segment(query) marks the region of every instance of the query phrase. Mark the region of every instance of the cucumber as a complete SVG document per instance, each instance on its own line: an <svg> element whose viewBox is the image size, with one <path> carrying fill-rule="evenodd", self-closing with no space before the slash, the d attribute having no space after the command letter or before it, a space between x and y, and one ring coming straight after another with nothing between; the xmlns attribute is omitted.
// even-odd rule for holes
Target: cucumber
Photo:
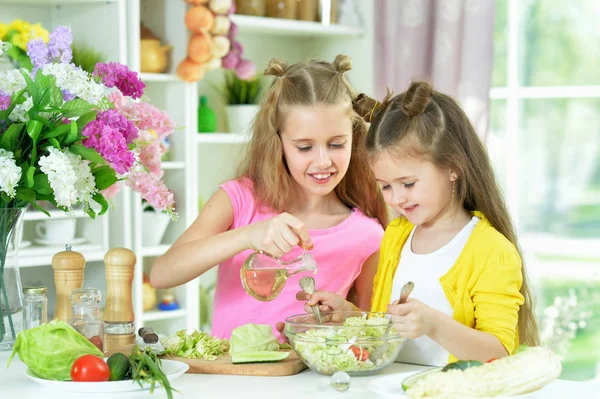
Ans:
<svg viewBox="0 0 600 399"><path fill-rule="evenodd" d="M472 367L478 367L482 365L483 364L479 361L475 360L469 360L467 361L462 360L447 364L442 370L444 372L455 369L461 370L465 370Z"/></svg>
<svg viewBox="0 0 600 399"><path fill-rule="evenodd" d="M232 353L232 363L236 364L241 363L250 363L269 362L273 362L280 361L285 359L289 356L290 352L266 351L254 351L250 352L246 352Z"/></svg>
<svg viewBox="0 0 600 399"><path fill-rule="evenodd" d="M443 367L435 367L437 368L428 369L423 371L419 373L414 374L406 378L402 381L402 387L405 392L419 380L426 377L428 375L433 373L442 371Z"/></svg>
<svg viewBox="0 0 600 399"><path fill-rule="evenodd" d="M116 352L108 358L107 363L110 370L110 376L109 381L118 381L127 379L129 375L130 369L130 363L128 357L122 353Z"/></svg>

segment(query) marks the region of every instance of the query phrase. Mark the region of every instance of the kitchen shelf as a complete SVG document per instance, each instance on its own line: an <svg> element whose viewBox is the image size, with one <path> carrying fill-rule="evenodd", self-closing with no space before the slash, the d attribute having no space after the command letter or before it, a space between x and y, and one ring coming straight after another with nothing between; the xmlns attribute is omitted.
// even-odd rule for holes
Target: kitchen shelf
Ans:
<svg viewBox="0 0 600 399"><path fill-rule="evenodd" d="M168 161L166 162L162 162L162 169L165 170L177 170L184 169L185 167L185 162L180 162Z"/></svg>
<svg viewBox="0 0 600 399"><path fill-rule="evenodd" d="M196 142L199 143L227 144L234 143L234 144L238 143L240 144L248 142L250 138L249 135L238 133L198 133L195 138Z"/></svg>
<svg viewBox="0 0 600 399"><path fill-rule="evenodd" d="M50 217L40 211L29 210L25 212L23 220L27 221L36 220L47 220L51 219L54 220L59 219L78 218L82 218L89 217L83 210L77 209L69 213L59 210L55 210L47 211L50 213Z"/></svg>
<svg viewBox="0 0 600 399"><path fill-rule="evenodd" d="M355 27L347 26L336 24L327 25L317 22L300 21L296 20L239 15L233 14L230 19L238 26L240 34L263 34L271 36L297 36L320 37L357 37L363 35L363 29Z"/></svg>
<svg viewBox="0 0 600 399"><path fill-rule="evenodd" d="M142 316L142 319L144 322L151 321L165 320L177 318L184 317L188 314L185 309L176 309L178 310L164 311L158 310L154 311L144 312Z"/></svg>
<svg viewBox="0 0 600 399"><path fill-rule="evenodd" d="M138 74L138 75L141 80L145 83L151 82L166 83L171 83L178 82L185 83L178 78L175 74L151 73L146 73L142 72Z"/></svg>
<svg viewBox="0 0 600 399"><path fill-rule="evenodd" d="M167 244L163 245L161 245L149 247L143 247L141 251L141 255L145 257L154 257L162 255L169 249L171 245Z"/></svg>
<svg viewBox="0 0 600 399"><path fill-rule="evenodd" d="M65 250L64 246L59 245L55 246L34 246L23 249L19 249L18 254L18 265L20 268L29 267L43 266L52 264L52 257L57 253ZM85 257L86 263L97 261L103 261L105 255L108 250L101 247L101 245L89 244L77 245L71 249L80 253Z"/></svg>
<svg viewBox="0 0 600 399"><path fill-rule="evenodd" d="M54 6L67 5L72 6L95 3L113 3L118 0L0 0L0 4L9 5L28 6L32 5L39 6Z"/></svg>

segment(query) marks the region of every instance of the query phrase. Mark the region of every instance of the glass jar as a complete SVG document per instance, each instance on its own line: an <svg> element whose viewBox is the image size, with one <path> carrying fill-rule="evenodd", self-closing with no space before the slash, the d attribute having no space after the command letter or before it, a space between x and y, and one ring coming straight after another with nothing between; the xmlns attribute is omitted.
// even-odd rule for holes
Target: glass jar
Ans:
<svg viewBox="0 0 600 399"><path fill-rule="evenodd" d="M73 309L73 317L70 322L71 326L85 337L103 352L103 323L100 314L100 308L101 294L99 290L94 288L83 288L72 291L70 298Z"/></svg>
<svg viewBox="0 0 600 399"><path fill-rule="evenodd" d="M266 0L236 0L236 14L255 16L266 16Z"/></svg>
<svg viewBox="0 0 600 399"><path fill-rule="evenodd" d="M268 0L267 7L267 16L273 18L292 19L296 19L296 14L297 0Z"/></svg>
<svg viewBox="0 0 600 399"><path fill-rule="evenodd" d="M46 287L24 287L23 292L24 296L23 301L24 305L23 324L23 329L25 330L39 326L43 324L47 323L47 299L46 295L47 289Z"/></svg>

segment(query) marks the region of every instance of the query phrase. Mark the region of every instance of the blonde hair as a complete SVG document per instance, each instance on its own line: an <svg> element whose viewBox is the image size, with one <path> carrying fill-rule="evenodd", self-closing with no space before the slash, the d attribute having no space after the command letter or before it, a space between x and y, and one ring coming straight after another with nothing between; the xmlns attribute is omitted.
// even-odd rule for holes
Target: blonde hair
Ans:
<svg viewBox="0 0 600 399"><path fill-rule="evenodd" d="M346 106L352 122L352 154L347 172L335 189L335 193L346 206L359 208L369 217L377 218L384 228L387 224L388 218L387 209L381 193L369 166L364 148L361 144L367 131L365 122L353 111L352 104L355 94L344 73L351 69L351 60L345 55L338 55L333 63L316 60L298 63L289 66L283 61L276 59L271 60L264 74L275 76L252 126L253 133L246 156L239 174L240 178L247 177L253 184L255 196L259 203L279 212L283 212L292 200L291 194L294 180L288 171L279 134L289 111L293 106L341 105Z"/></svg>
<svg viewBox="0 0 600 399"><path fill-rule="evenodd" d="M456 190L459 201L467 211L480 211L485 215L493 227L513 243L522 258L515 230L499 187L486 149L466 115L456 101L449 96L433 90L431 84L424 82L413 82L407 91L393 97L389 91L385 99L380 103L363 95L358 96L355 102L355 110L371 124L366 142L367 151L372 160L384 151L390 151L395 154L417 153L426 157L441 169L457 171L458 177L456 183ZM538 329L533 310L533 299L523 263L522 271L523 277L521 292L525 299L524 303L519 310L518 325L521 343L529 345L539 345Z"/></svg>

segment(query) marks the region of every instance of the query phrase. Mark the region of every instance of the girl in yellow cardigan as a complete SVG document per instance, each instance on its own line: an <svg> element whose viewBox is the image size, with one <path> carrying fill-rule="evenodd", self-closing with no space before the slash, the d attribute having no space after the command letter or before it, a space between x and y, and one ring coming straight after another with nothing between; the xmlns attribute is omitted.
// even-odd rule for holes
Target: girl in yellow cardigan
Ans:
<svg viewBox="0 0 600 399"><path fill-rule="evenodd" d="M409 338L397 361L428 365L442 365L457 359L485 361L511 354L519 344L538 345L537 327L532 310L532 301L513 225L499 189L485 148L463 110L451 97L433 90L431 84L414 81L406 92L393 97L389 94L381 104L361 94L355 103L356 111L372 124L365 142L371 165L388 205L400 216L388 225L381 245L379 266L375 276L371 310L377 312L387 312L393 315L394 326L401 336ZM323 311L357 309L353 304L330 292L318 291L307 299L306 308L319 303ZM414 289L407 303L398 304L401 287L408 281L414 282Z"/></svg>

